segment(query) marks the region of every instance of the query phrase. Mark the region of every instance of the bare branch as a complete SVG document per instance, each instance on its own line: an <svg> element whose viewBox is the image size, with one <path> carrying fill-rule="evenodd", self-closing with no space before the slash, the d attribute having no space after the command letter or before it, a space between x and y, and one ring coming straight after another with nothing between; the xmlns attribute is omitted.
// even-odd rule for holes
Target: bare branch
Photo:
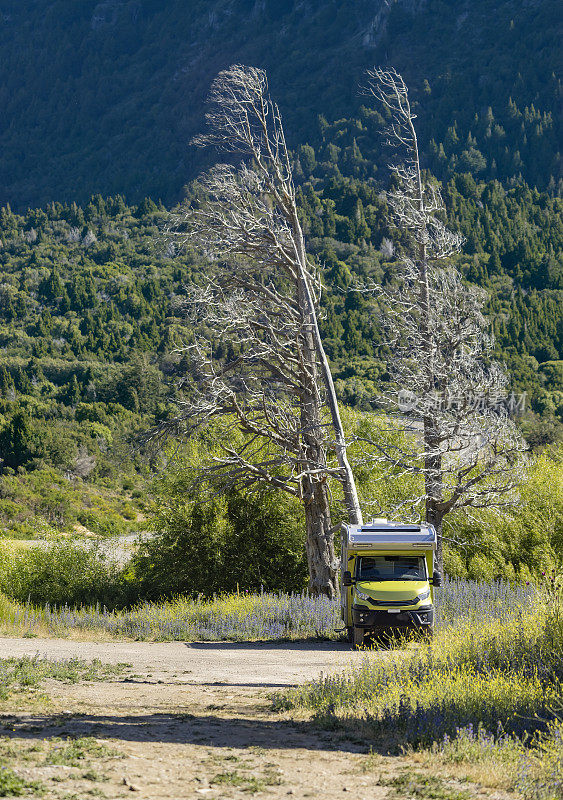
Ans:
<svg viewBox="0 0 563 800"><path fill-rule="evenodd" d="M245 487L261 482L298 496L303 502L308 531L307 545L313 589L331 594L336 591L335 564L327 478L335 478L342 489L350 520L362 521L353 475L346 456L346 449L332 377L319 332L320 269L307 255L296 203L291 167L279 109L269 96L266 75L262 70L236 65L218 75L212 86L207 120L210 131L196 140L198 144L213 144L226 151L241 153L246 160L238 166L219 164L200 178L200 197L176 213L170 233L185 243L193 243L208 261L212 275L207 286L189 291L185 307L197 331L188 352L191 363L186 389L190 392L175 422L189 434L218 417L232 422L242 440L239 447L231 447L201 474ZM218 343L236 353L227 364L217 357ZM327 466L327 449L336 451L338 470ZM330 438L324 404L328 401L334 436Z"/></svg>
<svg viewBox="0 0 563 800"><path fill-rule="evenodd" d="M493 341L482 309L487 299L483 290L467 285L450 260L461 250L463 238L447 229L442 220L444 205L438 186L423 180L413 114L405 82L395 70L370 69L366 91L382 103L391 120L386 137L403 159L393 170L398 188L386 194L395 226L409 234L411 246L400 262L400 284L390 290L374 285L356 288L377 297L384 311L382 323L392 355L389 367L396 391L386 397L392 427L403 434L400 446L371 441L377 459L395 469L424 478L424 494L420 499L427 520L435 524L440 537L443 516L458 508L502 507L514 501L526 468L526 444L503 406L508 379L503 368L491 359Z"/></svg>

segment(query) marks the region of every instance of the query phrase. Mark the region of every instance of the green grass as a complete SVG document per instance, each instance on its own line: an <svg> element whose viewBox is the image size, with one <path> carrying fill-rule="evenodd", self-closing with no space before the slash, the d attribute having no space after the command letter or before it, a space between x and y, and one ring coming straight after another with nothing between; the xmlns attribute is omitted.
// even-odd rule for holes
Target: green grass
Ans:
<svg viewBox="0 0 563 800"><path fill-rule="evenodd" d="M111 665L103 664L98 660L88 662L76 658L61 660L50 660L37 657L25 657L0 659L0 700L6 700L15 694L37 689L43 680L50 678L67 683L75 683L79 681L93 681L106 680L122 672L124 665Z"/></svg>
<svg viewBox="0 0 563 800"><path fill-rule="evenodd" d="M82 737L75 739L54 739L50 742L52 746L44 761L46 765L60 765L74 767L84 766L91 759L100 759L117 757L121 755L118 751L102 743L99 743L94 737Z"/></svg>
<svg viewBox="0 0 563 800"><path fill-rule="evenodd" d="M425 753L428 763L471 767L470 772L490 781L496 764L502 764L504 788L517 789L529 800L552 800L563 796L563 725L556 712L563 707L563 595L558 579L551 579L546 590L527 608L507 618L463 621L439 632L433 642L407 647L401 642L384 659L371 657L369 651L361 664L337 675L323 677L276 697L275 707L308 709L319 724L332 729L342 727L372 738L379 748ZM392 786L412 797L456 798L463 796L432 783L421 784L417 777L414 784Z"/></svg>
<svg viewBox="0 0 563 800"><path fill-rule="evenodd" d="M455 789L447 785L444 780L436 776L420 774L405 770L401 774L390 779L381 779L379 784L391 788L390 798L397 799L411 798L415 800L469 800L470 796L468 791Z"/></svg>
<svg viewBox="0 0 563 800"><path fill-rule="evenodd" d="M245 775L236 770L220 772L210 780L210 785L219 785L237 788L244 792L253 793L264 792L268 786L279 785L283 782L279 775L273 772L268 772L261 776Z"/></svg>
<svg viewBox="0 0 563 800"><path fill-rule="evenodd" d="M18 776L14 771L7 767L0 764L0 797L15 797L28 796L31 794L44 794L45 788L41 783L34 781L27 781Z"/></svg>

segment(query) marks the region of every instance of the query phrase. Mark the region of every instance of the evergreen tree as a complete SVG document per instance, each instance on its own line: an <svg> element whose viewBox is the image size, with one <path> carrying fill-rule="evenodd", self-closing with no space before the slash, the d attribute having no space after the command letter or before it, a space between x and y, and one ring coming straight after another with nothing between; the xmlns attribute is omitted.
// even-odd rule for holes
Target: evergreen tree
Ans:
<svg viewBox="0 0 563 800"><path fill-rule="evenodd" d="M12 377L4 365L0 366L0 393L2 397L9 397L9 390L13 389L14 385Z"/></svg>
<svg viewBox="0 0 563 800"><path fill-rule="evenodd" d="M0 432L0 458L2 462L1 466L15 468L26 465L34 458L38 457L42 451L38 437L31 425L29 417L22 411L17 411L9 422Z"/></svg>
<svg viewBox="0 0 563 800"><path fill-rule="evenodd" d="M26 373L20 366L16 372L14 381L16 390L21 394L26 395L31 393L32 389L31 381Z"/></svg>

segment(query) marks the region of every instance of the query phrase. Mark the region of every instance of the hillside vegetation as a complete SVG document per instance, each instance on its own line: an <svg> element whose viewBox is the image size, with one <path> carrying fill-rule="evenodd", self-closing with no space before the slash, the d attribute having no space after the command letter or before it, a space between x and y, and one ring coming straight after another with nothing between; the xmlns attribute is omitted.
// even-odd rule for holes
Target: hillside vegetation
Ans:
<svg viewBox="0 0 563 800"><path fill-rule="evenodd" d="M111 479L118 463L121 473L142 468L129 446L136 434L151 427L170 413L186 376L187 360L177 349L190 340L190 330L183 316L184 287L201 278L201 269L193 253L180 253L160 235L168 213L149 199L132 208L120 197L105 199L98 195L85 206L55 204L19 216L6 207L0 213L0 346L4 349L0 374L0 452L5 470L52 465L75 477ZM445 189L451 221L468 239L461 265L467 276L490 289L490 312L497 337L498 355L508 363L516 391L527 391L532 410L523 420L529 434L541 442L557 438L563 413L563 287L561 201L523 186L505 190L498 182L478 183L468 174L450 180ZM325 282L323 333L335 371L339 393L346 404L368 410L377 407L377 395L386 381L386 357L376 313L357 292L347 291L355 275L386 282L394 280L395 260L401 249L401 234L388 226L386 204L373 183L341 174L337 164L318 161L310 146L304 150L315 161L309 176L303 176L300 203L310 248L324 264ZM215 353L219 359L231 356L219 341Z"/></svg>
<svg viewBox="0 0 563 800"><path fill-rule="evenodd" d="M236 61L266 68L294 147L306 140L316 147L323 138L316 121L319 114L328 120L356 116L363 101L356 90L366 67L381 63L396 66L426 110L419 120L426 160L442 179L457 171L471 171L482 179L525 179L530 185L553 191L560 179L558 3L554 0L476 0L470 3L450 3L443 0L363 0L353 3L318 0L89 0L78 3L42 0L4 0L0 12L0 100L3 112L0 122L0 149L3 161L0 205L9 202L18 210L45 205L51 200L86 203L91 194L121 194L135 204L148 194L170 204L181 197L184 184L196 175L206 157L187 146L192 135L201 129L204 98L214 74ZM380 167L388 161L381 151L375 163Z"/></svg>
<svg viewBox="0 0 563 800"><path fill-rule="evenodd" d="M322 332L342 402L357 411L377 411L380 392L387 383L388 352L382 340L377 309L351 288L356 277L393 283L404 236L391 226L383 192L389 182L382 131L386 120L356 91L365 65L388 62L402 70L418 106L424 165L441 181L451 226L467 238L458 263L467 279L486 288L497 357L507 363L515 393L527 392L521 427L534 448L561 440L563 423L563 232L559 183L554 3L476 2L462 9L440 2L357 3L352 11L337 3L260 3L220 0L210 3L148 2L89 2L73 5L38 1L2 5L0 91L5 111L0 126L6 203L0 211L0 459L0 528L19 538L72 531L104 535L142 528L146 510L145 480L161 456L140 446L138 437L174 412L175 402L190 390L188 360L180 350L192 337L183 310L185 287L203 278L204 268L193 252L181 252L162 236L171 202L180 197L184 183L213 157L188 146L189 135L201 128L204 95L215 72L235 59L266 66L292 142L302 218L309 249L324 265ZM219 360L235 355L219 340L214 351ZM186 189L192 197L199 189L192 181Z"/></svg>

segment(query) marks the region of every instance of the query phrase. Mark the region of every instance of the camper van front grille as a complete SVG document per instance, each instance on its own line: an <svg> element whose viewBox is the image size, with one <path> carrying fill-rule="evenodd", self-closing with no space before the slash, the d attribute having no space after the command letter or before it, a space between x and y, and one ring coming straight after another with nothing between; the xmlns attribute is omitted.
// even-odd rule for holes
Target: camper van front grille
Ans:
<svg viewBox="0 0 563 800"><path fill-rule="evenodd" d="M418 596L414 598L409 600L378 600L370 598L371 602L375 605L391 607L402 607L411 605L415 605L422 599Z"/></svg>

